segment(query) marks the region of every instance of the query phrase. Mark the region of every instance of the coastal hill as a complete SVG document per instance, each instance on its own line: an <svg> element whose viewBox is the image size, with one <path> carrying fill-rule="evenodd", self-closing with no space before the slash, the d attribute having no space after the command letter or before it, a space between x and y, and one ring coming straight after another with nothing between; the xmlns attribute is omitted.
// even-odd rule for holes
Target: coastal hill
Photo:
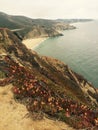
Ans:
<svg viewBox="0 0 98 130"><path fill-rule="evenodd" d="M10 89L11 93L13 93L13 101L10 101L11 105L11 107L15 107L13 106L15 102L21 105L27 109L30 116L26 117L24 114L22 115L26 121L35 117L37 118L35 119L41 120L44 118L49 118L52 120L50 121L58 120L62 121L68 124L72 127L76 129L85 129L89 128L90 129L94 128L96 130L98 129L98 90L89 82L82 76L76 73L67 65L60 61L59 60L39 55L34 51L27 49L25 45L21 43L21 40L8 29L4 28L1 28L0 31L0 85L2 89L4 97L4 100L6 100L7 93L3 90L6 89L6 91ZM22 120L21 118L20 123ZM45 130L46 128L42 129ZM56 128L53 129L57 130ZM18 118L17 115L16 118ZM65 129L67 129L66 126Z"/></svg>
<svg viewBox="0 0 98 130"><path fill-rule="evenodd" d="M15 34L19 36L22 39L32 38L41 37L59 36L60 36L64 35L61 32L62 30L75 29L75 27L71 25L68 25L70 24L62 21L55 20L41 19L34 19L23 16L15 16L6 14L2 12L0 12L0 27L7 28L8 28L15 32Z"/></svg>
<svg viewBox="0 0 98 130"><path fill-rule="evenodd" d="M76 29L76 27L72 25L70 25L71 23L80 22L92 21L92 19L58 19L54 20L44 19L34 19L23 16L19 16L9 15L5 13L1 12L0 13L0 27L11 29L21 40L31 38L46 37L63 36L62 30L67 30Z"/></svg>

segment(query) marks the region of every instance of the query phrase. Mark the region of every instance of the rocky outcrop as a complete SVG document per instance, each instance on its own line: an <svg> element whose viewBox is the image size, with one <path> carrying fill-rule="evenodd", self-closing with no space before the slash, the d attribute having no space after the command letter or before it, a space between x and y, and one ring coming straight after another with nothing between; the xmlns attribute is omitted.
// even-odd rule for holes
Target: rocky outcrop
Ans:
<svg viewBox="0 0 98 130"><path fill-rule="evenodd" d="M64 34L57 32L59 31L55 31L57 30L52 28L47 28L42 26L36 25L38 26L35 26L31 29L33 30L29 32L25 35L24 39L32 38L45 37L52 37L57 36L61 36Z"/></svg>
<svg viewBox="0 0 98 130"><path fill-rule="evenodd" d="M66 30L70 30L75 29L77 28L73 26L68 24L62 23L55 23L50 26L51 27L37 25L33 26L30 32L29 32L25 35L24 39L32 38L43 37L52 37L59 36L63 36L63 35L62 31Z"/></svg>
<svg viewBox="0 0 98 130"><path fill-rule="evenodd" d="M76 27L67 23L62 23L64 22L60 23L60 22L56 24L55 23L54 28L59 31L68 30L76 29Z"/></svg>
<svg viewBox="0 0 98 130"><path fill-rule="evenodd" d="M5 76L6 77L0 80L0 84L3 86L12 82L13 86L12 90L18 102L19 101L21 100L22 104L26 98L28 102L24 102L27 108L31 113L40 111L52 117L58 118L63 121L66 122L77 129L84 128L88 128L88 127L97 129L98 123L98 93L97 89L93 86L82 76L78 74L73 71L66 65L60 61L59 60L43 56L40 56L35 52L27 49L21 42L12 32L7 29L0 29L0 70Z"/></svg>

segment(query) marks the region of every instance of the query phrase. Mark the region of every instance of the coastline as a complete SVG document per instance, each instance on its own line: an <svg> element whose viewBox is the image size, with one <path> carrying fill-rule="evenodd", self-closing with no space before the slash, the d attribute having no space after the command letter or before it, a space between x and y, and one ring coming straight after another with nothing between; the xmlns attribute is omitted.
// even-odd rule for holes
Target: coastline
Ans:
<svg viewBox="0 0 98 130"><path fill-rule="evenodd" d="M49 38L47 37L43 37L39 38L35 38L23 40L22 42L28 49L32 49L33 50L38 46L44 41Z"/></svg>

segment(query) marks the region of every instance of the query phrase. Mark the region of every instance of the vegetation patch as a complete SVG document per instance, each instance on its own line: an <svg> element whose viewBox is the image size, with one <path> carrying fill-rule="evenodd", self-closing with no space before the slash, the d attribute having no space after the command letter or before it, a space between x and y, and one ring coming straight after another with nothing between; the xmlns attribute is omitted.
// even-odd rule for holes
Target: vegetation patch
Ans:
<svg viewBox="0 0 98 130"><path fill-rule="evenodd" d="M3 83L6 84L10 82L12 82L14 86L12 89L12 90L15 95L15 99L21 100L26 99L26 100L25 104L28 110L29 111L33 114L34 112L37 113L41 112L46 114L52 117L54 117L65 122L69 124L73 127L77 129L87 128L91 128L93 127L97 128L98 126L98 112L97 112L85 105L80 103L80 104L73 99L73 100L67 97L65 92L64 98L58 93L53 91L47 84L45 80L39 80L29 69L22 66L17 63L12 59L8 56L5 56L4 61L5 61L7 65L7 69L6 67L3 69L7 70L8 80L7 82L4 81L6 80L1 81L6 83ZM11 79L8 78L12 77L11 78Z"/></svg>

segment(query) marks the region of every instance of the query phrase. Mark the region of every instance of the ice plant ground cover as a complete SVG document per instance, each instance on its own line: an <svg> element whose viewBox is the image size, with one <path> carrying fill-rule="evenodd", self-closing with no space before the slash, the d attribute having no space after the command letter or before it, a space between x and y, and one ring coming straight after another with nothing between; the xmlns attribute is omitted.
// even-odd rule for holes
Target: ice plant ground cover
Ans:
<svg viewBox="0 0 98 130"><path fill-rule="evenodd" d="M28 98L28 102L26 105L27 109L33 113L34 112L38 112L40 111L49 115L49 116L58 118L72 125L73 127L78 129L83 128L90 128L94 127L97 130L98 126L98 112L97 112L91 108L83 104L77 102L72 99L67 97L65 92L65 96L64 98L57 93L53 91L50 89L45 80L40 80L34 75L32 71L21 65L17 63L9 56L5 56L3 60L3 61L5 64L4 68L3 66L4 72L6 72L7 78L0 80L0 85L4 86L5 85L11 83L13 83L14 86L12 90L15 95L15 98L20 99Z"/></svg>

